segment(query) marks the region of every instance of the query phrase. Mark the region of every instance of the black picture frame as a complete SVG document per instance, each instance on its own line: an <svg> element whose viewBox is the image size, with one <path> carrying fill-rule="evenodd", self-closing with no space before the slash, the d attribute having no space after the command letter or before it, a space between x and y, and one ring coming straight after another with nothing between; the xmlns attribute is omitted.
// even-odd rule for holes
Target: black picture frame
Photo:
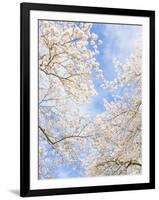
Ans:
<svg viewBox="0 0 159 200"><path fill-rule="evenodd" d="M155 11L143 10L120 9L112 8L90 7L63 5L36 4L34 3L21 3L20 8L20 22L21 28L20 32L21 36L21 52L20 57L21 75L20 73L21 80L20 84L21 102L20 111L21 109L20 118L20 158L20 196L24 197L46 195L72 194L81 193L110 192L109 191L135 190L146 189L151 189L155 188ZM150 140L149 142L150 148L150 161L149 165L150 173L150 178L149 183L124 184L120 185L108 185L96 186L82 187L51 189L45 189L31 190L30 187L30 70L30 43L30 10L52 11L69 12L86 13L99 14L131 16L149 17L150 21L150 76L149 74L150 82L150 114L149 118L150 124L149 136Z"/></svg>

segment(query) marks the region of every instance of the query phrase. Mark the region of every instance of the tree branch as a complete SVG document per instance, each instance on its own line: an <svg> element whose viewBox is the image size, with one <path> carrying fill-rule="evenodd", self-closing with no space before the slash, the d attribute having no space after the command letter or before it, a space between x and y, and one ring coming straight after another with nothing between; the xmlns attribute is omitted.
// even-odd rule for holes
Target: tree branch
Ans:
<svg viewBox="0 0 159 200"><path fill-rule="evenodd" d="M60 139L55 141L54 143L47 134L45 129L43 128L39 125L39 128L42 132L46 138L48 142L52 145L54 145L64 140L72 138L87 138L91 136L91 135L86 136L78 135L74 135L66 136Z"/></svg>

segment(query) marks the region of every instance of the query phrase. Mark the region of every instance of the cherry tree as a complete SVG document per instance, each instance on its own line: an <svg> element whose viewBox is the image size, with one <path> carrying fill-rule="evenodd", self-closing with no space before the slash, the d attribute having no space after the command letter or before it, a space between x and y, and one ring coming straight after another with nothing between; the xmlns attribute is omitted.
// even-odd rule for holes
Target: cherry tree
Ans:
<svg viewBox="0 0 159 200"><path fill-rule="evenodd" d="M91 29L93 24L89 23L39 20L39 178L50 178L54 177L54 167L68 163L77 168L79 172L83 173L83 168L88 176L93 176L135 174L141 173L142 167L142 155L141 150L142 146L141 142L142 121L141 115L142 109L142 71L141 67L142 61L142 51L138 46L135 52L124 64L115 58L114 63L116 75L114 80L109 81L105 79L102 69L96 59L96 55L99 54L98 47L102 42L95 33L92 33ZM98 95L92 78L95 73L97 79L101 80L101 89L110 91L113 95L113 101L111 102L104 98L104 112L96 115L93 119L87 114L83 115L79 108L89 103L92 97ZM120 96L116 93L120 90Z"/></svg>
<svg viewBox="0 0 159 200"><path fill-rule="evenodd" d="M141 116L142 108L142 100L141 102L142 94L141 90L142 88L142 70L141 66L142 62L142 52L138 46L135 53L124 64L117 60L114 61L114 65L116 70L116 79L109 81L104 80L101 86L103 89L112 91L114 95L114 100L111 102L105 99L104 102L105 112L101 113L96 116L96 124L95 128L96 133L94 137L94 141L92 145L97 151L94 157L89 158L90 160L90 164L88 167L88 175L91 176L112 175L116 175L137 174L141 172L142 166L142 143L141 145L142 137L142 120ZM117 95L117 90L120 90L121 95Z"/></svg>
<svg viewBox="0 0 159 200"><path fill-rule="evenodd" d="M39 151L39 178L48 178L51 176L45 163L49 160L48 155L48 144L54 157L54 163L51 163L52 167L57 164L67 162L72 163L78 160L81 164L81 160L79 157L79 152L87 153L89 144L90 144L89 139L93 135L89 131L93 125L88 116L81 116L79 110L79 106L89 101L90 97L97 95L91 78L93 69L97 70L97 76L101 76L102 72L99 68L99 63L95 60L95 55L99 53L97 45L101 43L96 34L90 32L92 25L91 23L77 23L73 22L51 21L39 20L39 144L40 142Z"/></svg>

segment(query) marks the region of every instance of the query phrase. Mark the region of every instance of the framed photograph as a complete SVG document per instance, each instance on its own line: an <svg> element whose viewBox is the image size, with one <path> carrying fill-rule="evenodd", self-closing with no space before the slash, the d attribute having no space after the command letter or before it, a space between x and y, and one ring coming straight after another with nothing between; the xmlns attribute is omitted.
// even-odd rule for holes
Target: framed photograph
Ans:
<svg viewBox="0 0 159 200"><path fill-rule="evenodd" d="M21 10L21 166L20 195L24 197L29 196L100 192L128 190L149 189L155 188L155 12L147 10L135 10L110 8L55 5L27 3L21 3Z"/></svg>

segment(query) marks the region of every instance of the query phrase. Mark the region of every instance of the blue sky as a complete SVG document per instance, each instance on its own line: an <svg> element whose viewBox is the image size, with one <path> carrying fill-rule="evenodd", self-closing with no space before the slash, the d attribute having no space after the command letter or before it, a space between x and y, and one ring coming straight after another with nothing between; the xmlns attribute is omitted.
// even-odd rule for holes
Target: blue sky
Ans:
<svg viewBox="0 0 159 200"><path fill-rule="evenodd" d="M127 57L128 59L132 53L134 53L135 47L134 49L135 42L139 39L141 39L142 31L142 26L130 25L108 24L103 24L95 23L97 24L93 24L91 31L97 34L99 39L103 41L103 44L98 47L100 53L96 56L97 61L100 63L100 67L103 71L104 73L104 77L106 80L110 80L115 79L116 75L113 64L113 59L116 58L120 60L122 62L126 61ZM97 96L91 98L91 100L89 104L83 107L84 112L89 112L92 116L98 113L100 113L104 111L103 102L103 98L105 98L109 101L113 101L113 97L110 91L103 90L100 86L102 82L93 77L93 81L98 94Z"/></svg>
<svg viewBox="0 0 159 200"><path fill-rule="evenodd" d="M97 33L99 39L103 41L103 45L99 45L98 49L100 53L96 56L96 60L99 62L100 66L104 73L105 80L113 80L116 76L113 65L113 59L116 58L123 62L134 52L134 45L137 39L141 39L142 31L142 26L130 25L108 24L101 24L97 23L92 26L91 32ZM113 101L113 97L111 92L104 90L100 87L101 81L97 80L94 75L92 78L96 90L98 94L97 96L91 97L90 102L85 106L81 108L83 113L89 113L93 118L96 114L101 113L105 110L103 104L103 100L104 98L109 101ZM54 165L53 160L56 157L53 158L52 150L49 145L45 143L45 148L47 148L47 156L48 160L45 164L49 169L52 174L57 178L76 177L81 177L81 171L79 171L79 162L73 164L77 166L75 166L64 163L65 164L54 168L53 165ZM84 168L83 170L83 176L84 174ZM118 90L119 94L120 96L120 92Z"/></svg>

